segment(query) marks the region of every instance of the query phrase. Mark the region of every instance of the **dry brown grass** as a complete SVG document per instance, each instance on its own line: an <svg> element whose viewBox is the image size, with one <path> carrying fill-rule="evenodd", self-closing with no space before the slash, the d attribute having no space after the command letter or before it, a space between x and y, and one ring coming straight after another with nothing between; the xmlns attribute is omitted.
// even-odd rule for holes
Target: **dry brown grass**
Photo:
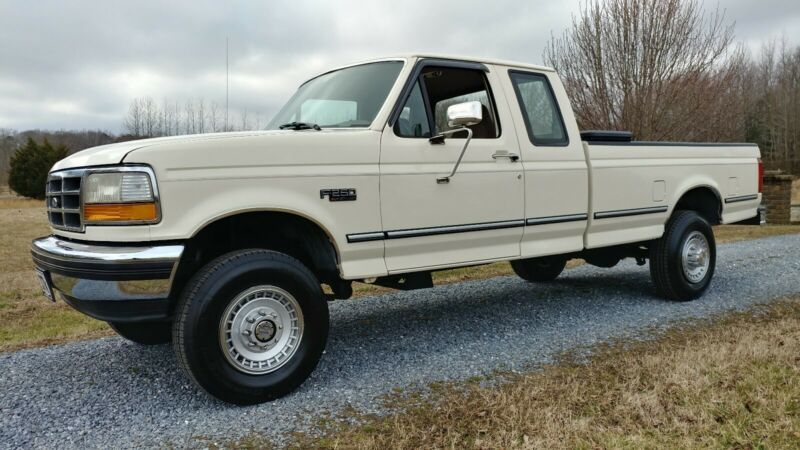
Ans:
<svg viewBox="0 0 800 450"><path fill-rule="evenodd" d="M365 416L349 411L346 420L322 420L315 436L300 434L293 436L293 446L308 448L355 448L359 449L422 448L797 448L800 441L800 296L745 313L676 328L651 342L623 342L598 348L588 362L578 363L570 359L529 373L496 375L487 379L434 385L427 396L414 393L393 394L385 402L396 412L385 417ZM270 443L259 436L250 436L232 446L257 447Z"/></svg>
<svg viewBox="0 0 800 450"><path fill-rule="evenodd" d="M0 272L0 352L94 337L110 334L108 326L103 322L92 319L73 310L62 302L52 304L44 299L34 274L29 248L31 240L49 233L45 215L41 202L17 198L2 198L0 202L0 259L3 263Z"/></svg>
<svg viewBox="0 0 800 450"><path fill-rule="evenodd" d="M0 196L0 260L3 264L0 268L0 351L5 351L112 334L106 324L77 313L62 302L52 304L44 300L32 271L33 266L29 251L30 240L49 233L41 201L25 199L10 195ZM456 269L434 273L433 278L435 285L513 275L509 263L504 262ZM764 227L742 226L722 226L714 229L720 243L788 233L800 233L800 226L770 226ZM354 297L391 293L390 289L355 282ZM568 268L582 264L581 260L569 261Z"/></svg>
<svg viewBox="0 0 800 450"><path fill-rule="evenodd" d="M761 238L780 235L800 233L800 225L765 225L761 226L741 225L723 225L714 227L715 238L717 243L728 243Z"/></svg>

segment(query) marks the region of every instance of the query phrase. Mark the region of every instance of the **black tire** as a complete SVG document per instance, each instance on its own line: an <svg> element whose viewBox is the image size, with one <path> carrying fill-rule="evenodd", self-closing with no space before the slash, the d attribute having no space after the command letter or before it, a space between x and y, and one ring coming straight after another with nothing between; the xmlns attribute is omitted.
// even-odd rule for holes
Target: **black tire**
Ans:
<svg viewBox="0 0 800 450"><path fill-rule="evenodd" d="M672 301L688 301L696 299L704 294L710 285L715 270L716 254L715 241L712 228L706 220L693 211L676 211L666 225L664 235L650 246L649 253L649 260L651 276L657 292L661 296ZM687 241L696 231L706 238L708 249L703 259L708 261L708 266L702 278L693 280L688 277L683 267L683 251Z"/></svg>
<svg viewBox="0 0 800 450"><path fill-rule="evenodd" d="M555 280L565 268L567 259L559 256L542 257L510 261L512 268L517 275L523 279L530 282L546 282Z"/></svg>
<svg viewBox="0 0 800 450"><path fill-rule="evenodd" d="M131 323L109 322L110 327L121 336L128 340L141 345L157 345L170 343L172 335L171 329L172 327L170 322L165 321L163 322L149 322Z"/></svg>
<svg viewBox="0 0 800 450"><path fill-rule="evenodd" d="M173 344L178 360L184 371L200 388L220 400L241 405L255 404L276 399L291 392L303 383L315 368L325 348L328 336L329 320L328 307L318 280L301 262L285 254L261 249L240 250L221 256L200 269L185 287L178 302L173 328ZM290 294L297 302L304 321L302 334L294 352L276 371L260 374L245 373L225 357L220 337L220 325L223 314L235 298L250 288L262 285L274 286Z"/></svg>

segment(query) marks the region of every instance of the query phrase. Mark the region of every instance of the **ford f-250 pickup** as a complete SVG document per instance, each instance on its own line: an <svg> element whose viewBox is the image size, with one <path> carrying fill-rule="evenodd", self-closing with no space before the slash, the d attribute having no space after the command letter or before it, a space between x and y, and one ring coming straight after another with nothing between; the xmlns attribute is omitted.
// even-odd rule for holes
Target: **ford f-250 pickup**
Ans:
<svg viewBox="0 0 800 450"><path fill-rule="evenodd" d="M656 293L672 301L697 299L709 287L715 268L715 242L711 225L737 222L754 217L761 199L759 148L751 144L636 142L626 132L579 131L563 85L552 69L512 62L428 55L410 55L371 61L334 69L306 81L263 131L158 138L109 145L81 151L57 163L48 177L46 208L53 234L33 241L32 254L46 297L62 299L79 311L109 323L121 336L142 344L172 343L181 367L200 388L222 400L239 404L259 403L290 393L310 375L324 351L329 327L328 299L350 297L354 280L402 289L430 288L432 271L509 260L516 274L530 282L554 281L570 258L581 258L595 266L610 267L628 256L649 265Z"/></svg>

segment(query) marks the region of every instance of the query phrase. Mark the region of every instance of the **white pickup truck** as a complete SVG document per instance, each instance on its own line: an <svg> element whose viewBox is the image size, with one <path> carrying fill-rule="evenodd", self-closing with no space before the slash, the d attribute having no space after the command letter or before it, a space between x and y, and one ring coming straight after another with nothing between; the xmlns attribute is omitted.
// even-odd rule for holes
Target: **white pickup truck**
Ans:
<svg viewBox="0 0 800 450"><path fill-rule="evenodd" d="M300 385L314 369L325 348L329 325L327 300L351 296L353 280L403 289L430 288L432 271L508 260L519 277L532 282L554 281L571 257L607 268L628 257L649 265L656 292L669 300L697 299L709 286L715 267L715 243L711 225L737 222L754 217L761 199L759 148L752 144L635 142L627 132L579 131L563 85L552 69L522 63L430 55L409 55L365 62L328 71L303 83L264 131L228 133L149 139L87 149L57 163L48 178L46 207L53 234L33 241L32 254L46 296L59 297L80 311L108 323L123 336L142 345L172 342L182 368L203 390L225 401L249 405L285 395Z"/></svg>

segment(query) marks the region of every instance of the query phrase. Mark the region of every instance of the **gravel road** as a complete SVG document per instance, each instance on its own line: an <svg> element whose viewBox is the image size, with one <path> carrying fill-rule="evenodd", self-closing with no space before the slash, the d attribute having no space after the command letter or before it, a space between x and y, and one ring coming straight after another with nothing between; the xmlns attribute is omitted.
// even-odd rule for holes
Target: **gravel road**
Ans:
<svg viewBox="0 0 800 450"><path fill-rule="evenodd" d="M556 352L617 337L636 336L676 320L742 309L789 294L800 293L800 234L724 245L719 249L717 274L710 290L704 298L690 303L671 303L654 297L647 267L639 267L629 260L610 270L584 266L565 272L557 282L547 285L532 285L512 277L462 283L421 290L331 303L332 325L328 349L314 375L296 393L274 402L253 407L234 407L217 402L198 392L177 370L170 346L144 348L115 337L0 355L0 447L109 448L163 446L203 446L220 438L236 438L255 430L275 437L295 429L322 411L335 411L348 404L372 412L380 403L375 397L398 387L407 387L436 380L468 378L501 367L514 369L548 361Z"/></svg>

